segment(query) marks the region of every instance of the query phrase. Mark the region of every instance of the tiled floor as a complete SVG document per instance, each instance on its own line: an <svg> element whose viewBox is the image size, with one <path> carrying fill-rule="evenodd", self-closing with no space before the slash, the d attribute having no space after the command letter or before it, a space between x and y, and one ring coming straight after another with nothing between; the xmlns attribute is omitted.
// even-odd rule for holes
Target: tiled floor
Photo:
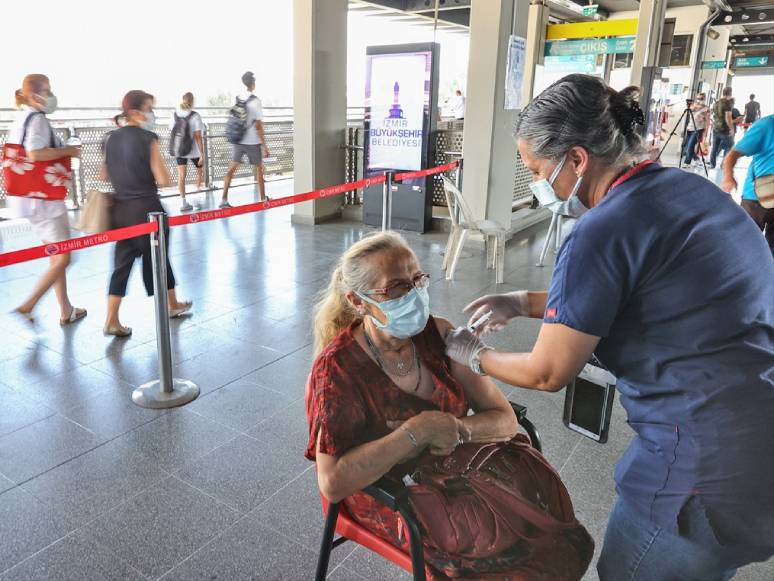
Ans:
<svg viewBox="0 0 774 581"><path fill-rule="evenodd" d="M89 317L72 327L60 328L52 295L38 307L43 326L37 339L7 315L0 316L0 580L253 579L311 580L323 523L313 467L302 457L306 434L302 394L311 359L310 310L338 255L366 231L360 224L341 222L314 227L292 226L289 209L276 209L266 213L188 226L173 230L170 253L182 296L196 301L193 316L172 322L175 375L198 382L203 395L182 409L152 412L135 406L129 398L133 387L157 376L152 301L144 297L135 272L122 317L136 332L129 340L109 340L101 336L110 247L100 247L78 253L68 278L73 302L89 309ZM579 514L599 545L613 498L612 467L631 437L621 409L616 409L608 445L597 445L565 429L561 421L563 397L504 388L513 400L526 404L544 439L547 458L560 469ZM444 234L406 235L432 278L433 311L462 323L461 309L470 299L495 290L492 272L485 269L481 250L467 248L454 282L444 281L440 268ZM545 230L539 227L520 235L508 244L504 290L546 287L552 268L534 268ZM406 579L405 574L364 550L345 545L333 554L330 578L338 581ZM30 287L44 264L38 262L0 269L0 312L7 313ZM538 322L520 321L494 339L496 346L527 350L536 337ZM774 563L741 570L738 579L763 581L774 578ZM291 182L272 183L273 195L290 193ZM35 241L19 234L10 244L19 248ZM252 192L244 187L234 200L252 200ZM586 579L597 579L592 568ZM178 201L167 202L175 212Z"/></svg>

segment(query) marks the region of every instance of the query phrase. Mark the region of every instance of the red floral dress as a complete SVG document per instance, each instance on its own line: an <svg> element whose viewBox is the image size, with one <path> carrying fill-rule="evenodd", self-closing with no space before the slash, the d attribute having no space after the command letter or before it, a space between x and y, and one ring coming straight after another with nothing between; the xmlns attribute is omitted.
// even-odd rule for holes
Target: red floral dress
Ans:
<svg viewBox="0 0 774 581"><path fill-rule="evenodd" d="M354 326L342 331L315 360L306 394L306 408L309 425L309 438L305 456L314 462L319 437L319 450L337 458L356 446L384 437L392 431L387 426L387 420L405 420L427 410L440 410L461 417L467 414L469 406L464 390L451 373L450 362L445 353L445 344L431 316L424 331L413 339L425 369L430 373L435 387L429 401L400 390L369 356L355 339L353 334ZM465 563L465 579L485 579L489 581L552 581L582 577L593 554L593 541L579 524L577 529L555 538L553 544L532 552L521 543L495 557L471 559ZM409 544L400 515L362 493L355 493L343 501L351 517L375 534L409 553ZM426 566L427 578L432 581L448 580L441 570L452 576L450 563L440 560ZM399 477L407 471L398 466L389 475Z"/></svg>
<svg viewBox="0 0 774 581"><path fill-rule="evenodd" d="M449 360L445 354L445 345L434 320L431 316L423 332L413 338L425 371L429 372L435 387L430 399L426 400L399 389L361 347L353 336L354 326L346 329L334 339L315 361L306 395L306 408L310 434L305 456L314 462L317 448L318 433L320 452L336 457L361 444L384 437L393 431L386 426L388 420L406 420L424 411L439 410L461 417L467 414L469 406L463 388L452 375ZM382 538L408 551L408 542L398 514L364 494L356 493L344 500L347 510L355 520Z"/></svg>

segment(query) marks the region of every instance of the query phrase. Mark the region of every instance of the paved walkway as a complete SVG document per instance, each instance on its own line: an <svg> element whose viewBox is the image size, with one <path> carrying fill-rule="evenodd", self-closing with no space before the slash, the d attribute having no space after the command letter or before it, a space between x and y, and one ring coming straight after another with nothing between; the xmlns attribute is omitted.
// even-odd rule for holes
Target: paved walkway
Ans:
<svg viewBox="0 0 774 581"><path fill-rule="evenodd" d="M182 297L195 300L193 315L172 323L175 375L197 381L203 393L195 402L174 411L150 411L135 406L130 399L132 388L157 376L152 301L143 296L139 274L135 271L121 318L136 331L129 340L108 340L101 335L111 247L100 247L77 253L69 278L74 303L89 308L89 316L73 327L59 328L53 295L38 307L44 330L37 340L7 315L0 315L0 580L214 579L311 580L323 524L313 468L302 456L307 437L302 395L311 360L310 311L339 254L368 229L357 223L338 222L315 227L291 226L287 207L259 214L177 228L172 232L171 257ZM600 545L608 512L614 499L611 469L632 436L620 407L614 413L609 444L600 446L565 429L561 421L563 396L503 388L512 400L526 404L544 439L546 456L558 468L569 489L579 517ZM461 259L455 282L445 282L440 268L444 234L406 235L432 279L430 290L433 312L462 324L461 308L473 298L495 290L493 272L485 270L483 253L471 246ZM546 229L542 226L521 234L507 245L505 284L496 290L546 287L552 270L533 267ZM408 576L364 550L345 545L333 552L331 580L390 580ZM29 289L44 264L38 262L0 269L0 313L7 313ZM496 347L530 349L540 323L521 320L493 340ZM737 579L765 581L774 578L774 564L746 568ZM269 187L272 195L290 194L293 182L276 182ZM232 197L237 204L253 200L252 188L239 188ZM36 242L24 233L13 236L10 245L18 248ZM179 201L166 202L174 213Z"/></svg>

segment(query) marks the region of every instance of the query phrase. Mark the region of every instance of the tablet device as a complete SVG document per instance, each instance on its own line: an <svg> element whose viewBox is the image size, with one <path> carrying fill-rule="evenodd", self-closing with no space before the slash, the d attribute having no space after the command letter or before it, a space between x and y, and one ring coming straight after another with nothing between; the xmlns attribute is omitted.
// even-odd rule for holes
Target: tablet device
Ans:
<svg viewBox="0 0 774 581"><path fill-rule="evenodd" d="M568 428L600 443L607 441L615 390L616 378L608 371L591 363L586 365L576 378L566 388L563 421Z"/></svg>

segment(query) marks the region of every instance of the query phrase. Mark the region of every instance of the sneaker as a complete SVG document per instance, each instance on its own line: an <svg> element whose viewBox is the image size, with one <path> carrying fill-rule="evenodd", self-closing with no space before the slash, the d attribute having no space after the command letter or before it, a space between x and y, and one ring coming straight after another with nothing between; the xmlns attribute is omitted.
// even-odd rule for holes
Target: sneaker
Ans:
<svg viewBox="0 0 774 581"><path fill-rule="evenodd" d="M180 207L180 211L183 212L188 212L193 210L193 206L189 203L186 200Z"/></svg>
<svg viewBox="0 0 774 581"><path fill-rule="evenodd" d="M224 209L234 207L226 200L222 200L219 205L219 208Z"/></svg>

